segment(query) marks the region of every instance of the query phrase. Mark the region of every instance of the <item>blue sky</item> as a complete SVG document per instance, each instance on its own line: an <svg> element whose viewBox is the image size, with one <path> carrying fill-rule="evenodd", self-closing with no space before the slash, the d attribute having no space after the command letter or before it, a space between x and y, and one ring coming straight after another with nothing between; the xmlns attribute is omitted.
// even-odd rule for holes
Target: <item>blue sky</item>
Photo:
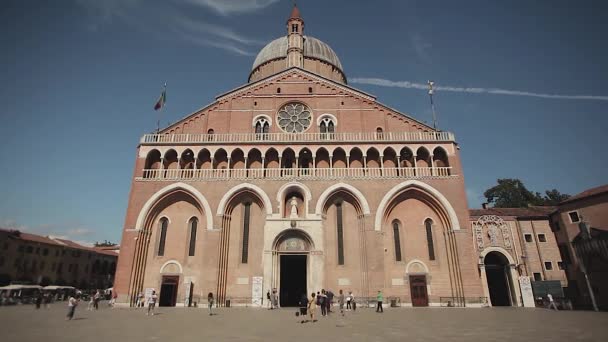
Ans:
<svg viewBox="0 0 608 342"><path fill-rule="evenodd" d="M175 121L212 101L216 95L245 83L256 53L269 41L285 34L284 24L292 6L290 1L262 0L113 0L7 1L0 10L0 61L2 68L0 144L1 176L0 225L84 241L119 240L124 221L138 138L156 127L156 115L152 108L164 82L168 83L168 101L162 124ZM571 194L608 182L606 142L608 91L608 5L601 1L326 1L298 1L309 34L327 42L337 52L352 86L376 95L379 101L424 121L432 122L427 91L415 88L432 78L440 88L435 97L440 128L454 132L460 145L470 208L480 206L483 191L495 184L497 178L520 178L534 192L555 188ZM594 98L549 98L527 93L598 97ZM503 89L502 94L485 93L489 89Z"/></svg>

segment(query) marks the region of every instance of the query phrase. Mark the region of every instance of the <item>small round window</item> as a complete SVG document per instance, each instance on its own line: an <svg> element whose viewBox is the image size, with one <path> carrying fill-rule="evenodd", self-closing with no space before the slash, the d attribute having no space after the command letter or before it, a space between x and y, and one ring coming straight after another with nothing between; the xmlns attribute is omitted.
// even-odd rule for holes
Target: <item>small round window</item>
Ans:
<svg viewBox="0 0 608 342"><path fill-rule="evenodd" d="M312 120L312 116L311 111L308 107L301 103L294 102L287 104L280 109L278 113L278 117L277 121L280 128L288 133L301 133L309 128Z"/></svg>

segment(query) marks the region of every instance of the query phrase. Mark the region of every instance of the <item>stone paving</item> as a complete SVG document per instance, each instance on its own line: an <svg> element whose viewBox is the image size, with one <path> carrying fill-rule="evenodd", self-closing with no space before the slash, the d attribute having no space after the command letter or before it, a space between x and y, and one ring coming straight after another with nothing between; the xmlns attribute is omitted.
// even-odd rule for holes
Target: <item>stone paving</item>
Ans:
<svg viewBox="0 0 608 342"><path fill-rule="evenodd" d="M112 310L103 304L99 311L86 311L86 303L82 303L77 309L74 321L64 321L67 309L63 303L57 303L46 309L35 310L33 306L0 307L0 342L34 341L39 342L70 341L114 342L125 341L288 341L443 341L608 341L608 313L600 313L576 311L551 311L544 309L486 308L386 308L383 314L376 314L373 309L358 309L356 313L348 312L344 319L334 313L329 318L319 317L318 322L301 324L295 314L295 309L274 310L247 308L222 308L217 310L217 315L209 316L207 309L195 308L160 308L155 316L146 316L144 309L117 308Z"/></svg>

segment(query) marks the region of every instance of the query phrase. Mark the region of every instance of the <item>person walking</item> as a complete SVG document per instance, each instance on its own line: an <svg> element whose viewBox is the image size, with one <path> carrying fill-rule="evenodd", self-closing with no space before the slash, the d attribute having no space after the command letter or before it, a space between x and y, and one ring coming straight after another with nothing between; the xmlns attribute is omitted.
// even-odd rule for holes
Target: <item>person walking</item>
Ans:
<svg viewBox="0 0 608 342"><path fill-rule="evenodd" d="M351 304L352 296L352 291L349 291L349 293L347 297L346 298L346 308L347 310L351 310L352 308Z"/></svg>
<svg viewBox="0 0 608 342"><path fill-rule="evenodd" d="M326 316L327 312L326 311L326 302L327 298L326 293L324 289L322 289L320 295L319 293L319 298L318 302L321 309L321 314L322 316Z"/></svg>
<svg viewBox="0 0 608 342"><path fill-rule="evenodd" d="M79 298L78 296L74 297L75 296L70 296L70 298L68 300L68 313L66 317L66 320L72 320L74 316L75 312L75 310L78 304Z"/></svg>
<svg viewBox="0 0 608 342"><path fill-rule="evenodd" d="M45 293L43 299L45 307L45 309L49 309L50 308L51 296L49 293Z"/></svg>
<svg viewBox="0 0 608 342"><path fill-rule="evenodd" d="M148 309L146 313L146 315L154 315L155 305L156 305L157 297L156 292L153 290L149 298L148 299Z"/></svg>
<svg viewBox="0 0 608 342"><path fill-rule="evenodd" d="M278 309L278 294L276 289L273 289L272 296L272 308L274 309Z"/></svg>
<svg viewBox="0 0 608 342"><path fill-rule="evenodd" d="M207 297L208 303L209 315L212 316L213 314L213 313L212 309L214 304L214 300L213 293L211 292L209 292Z"/></svg>
<svg viewBox="0 0 608 342"><path fill-rule="evenodd" d="M89 296L89 300L87 308L87 311L92 311L94 306L94 294L90 294Z"/></svg>
<svg viewBox="0 0 608 342"><path fill-rule="evenodd" d="M307 318L307 313L308 301L309 303L306 293L302 293L299 303L300 312L299 313L301 317L301 323L305 323Z"/></svg>
<svg viewBox="0 0 608 342"><path fill-rule="evenodd" d="M117 296L117 292L114 290L112 290L111 300L110 300L109 304L113 309L114 307L116 302Z"/></svg>
<svg viewBox="0 0 608 342"><path fill-rule="evenodd" d="M558 311L558 309L555 302L554 301L553 297L549 292L547 295L547 298L549 302L548 308L550 309L552 308L557 311Z"/></svg>
<svg viewBox="0 0 608 342"><path fill-rule="evenodd" d="M272 309L272 305L271 298L270 290L268 290L266 295L267 301L267 305L269 309Z"/></svg>
<svg viewBox="0 0 608 342"><path fill-rule="evenodd" d="M338 301L340 312L341 315L344 316L344 309L345 297L342 289L339 290Z"/></svg>
<svg viewBox="0 0 608 342"><path fill-rule="evenodd" d="M381 291L379 289L377 296L377 305L376 312L384 313L383 312L383 305L382 307L383 301L383 296Z"/></svg>
<svg viewBox="0 0 608 342"><path fill-rule="evenodd" d="M39 291L36 297L35 304L36 309L40 309L43 300L43 296L41 291Z"/></svg>
<svg viewBox="0 0 608 342"><path fill-rule="evenodd" d="M316 310L317 304L315 297L315 293L314 292L311 294L311 298L308 302L308 307L307 307L311 322L316 322L315 317Z"/></svg>
<svg viewBox="0 0 608 342"><path fill-rule="evenodd" d="M141 292L140 291L137 297L137 301L136 306L137 308L144 307L145 303L144 296L145 295Z"/></svg>
<svg viewBox="0 0 608 342"><path fill-rule="evenodd" d="M99 306L99 302L101 299L101 295L100 290L97 290L97 291L94 296L94 309L97 310L98 310Z"/></svg>
<svg viewBox="0 0 608 342"><path fill-rule="evenodd" d="M327 305L327 314L332 313L331 308L333 304L334 294L331 290L328 290L326 294L327 296L326 307Z"/></svg>

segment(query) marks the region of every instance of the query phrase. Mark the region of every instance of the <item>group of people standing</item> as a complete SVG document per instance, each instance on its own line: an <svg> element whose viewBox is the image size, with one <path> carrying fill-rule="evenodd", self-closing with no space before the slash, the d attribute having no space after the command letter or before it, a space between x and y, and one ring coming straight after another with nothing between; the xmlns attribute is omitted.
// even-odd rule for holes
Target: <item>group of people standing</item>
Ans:
<svg viewBox="0 0 608 342"><path fill-rule="evenodd" d="M323 289L316 293L312 293L310 299L307 295L303 294L299 304L300 304L300 311L299 313L303 318L300 323L308 322L304 318L308 316L311 322L316 322L316 315L317 307L320 307L322 316L327 316L334 311L331 310L334 302L335 294L330 290ZM348 295L344 294L343 290L339 290L339 293L337 297L337 301L339 305L341 315L344 316L345 310L356 310L356 300L351 290Z"/></svg>

